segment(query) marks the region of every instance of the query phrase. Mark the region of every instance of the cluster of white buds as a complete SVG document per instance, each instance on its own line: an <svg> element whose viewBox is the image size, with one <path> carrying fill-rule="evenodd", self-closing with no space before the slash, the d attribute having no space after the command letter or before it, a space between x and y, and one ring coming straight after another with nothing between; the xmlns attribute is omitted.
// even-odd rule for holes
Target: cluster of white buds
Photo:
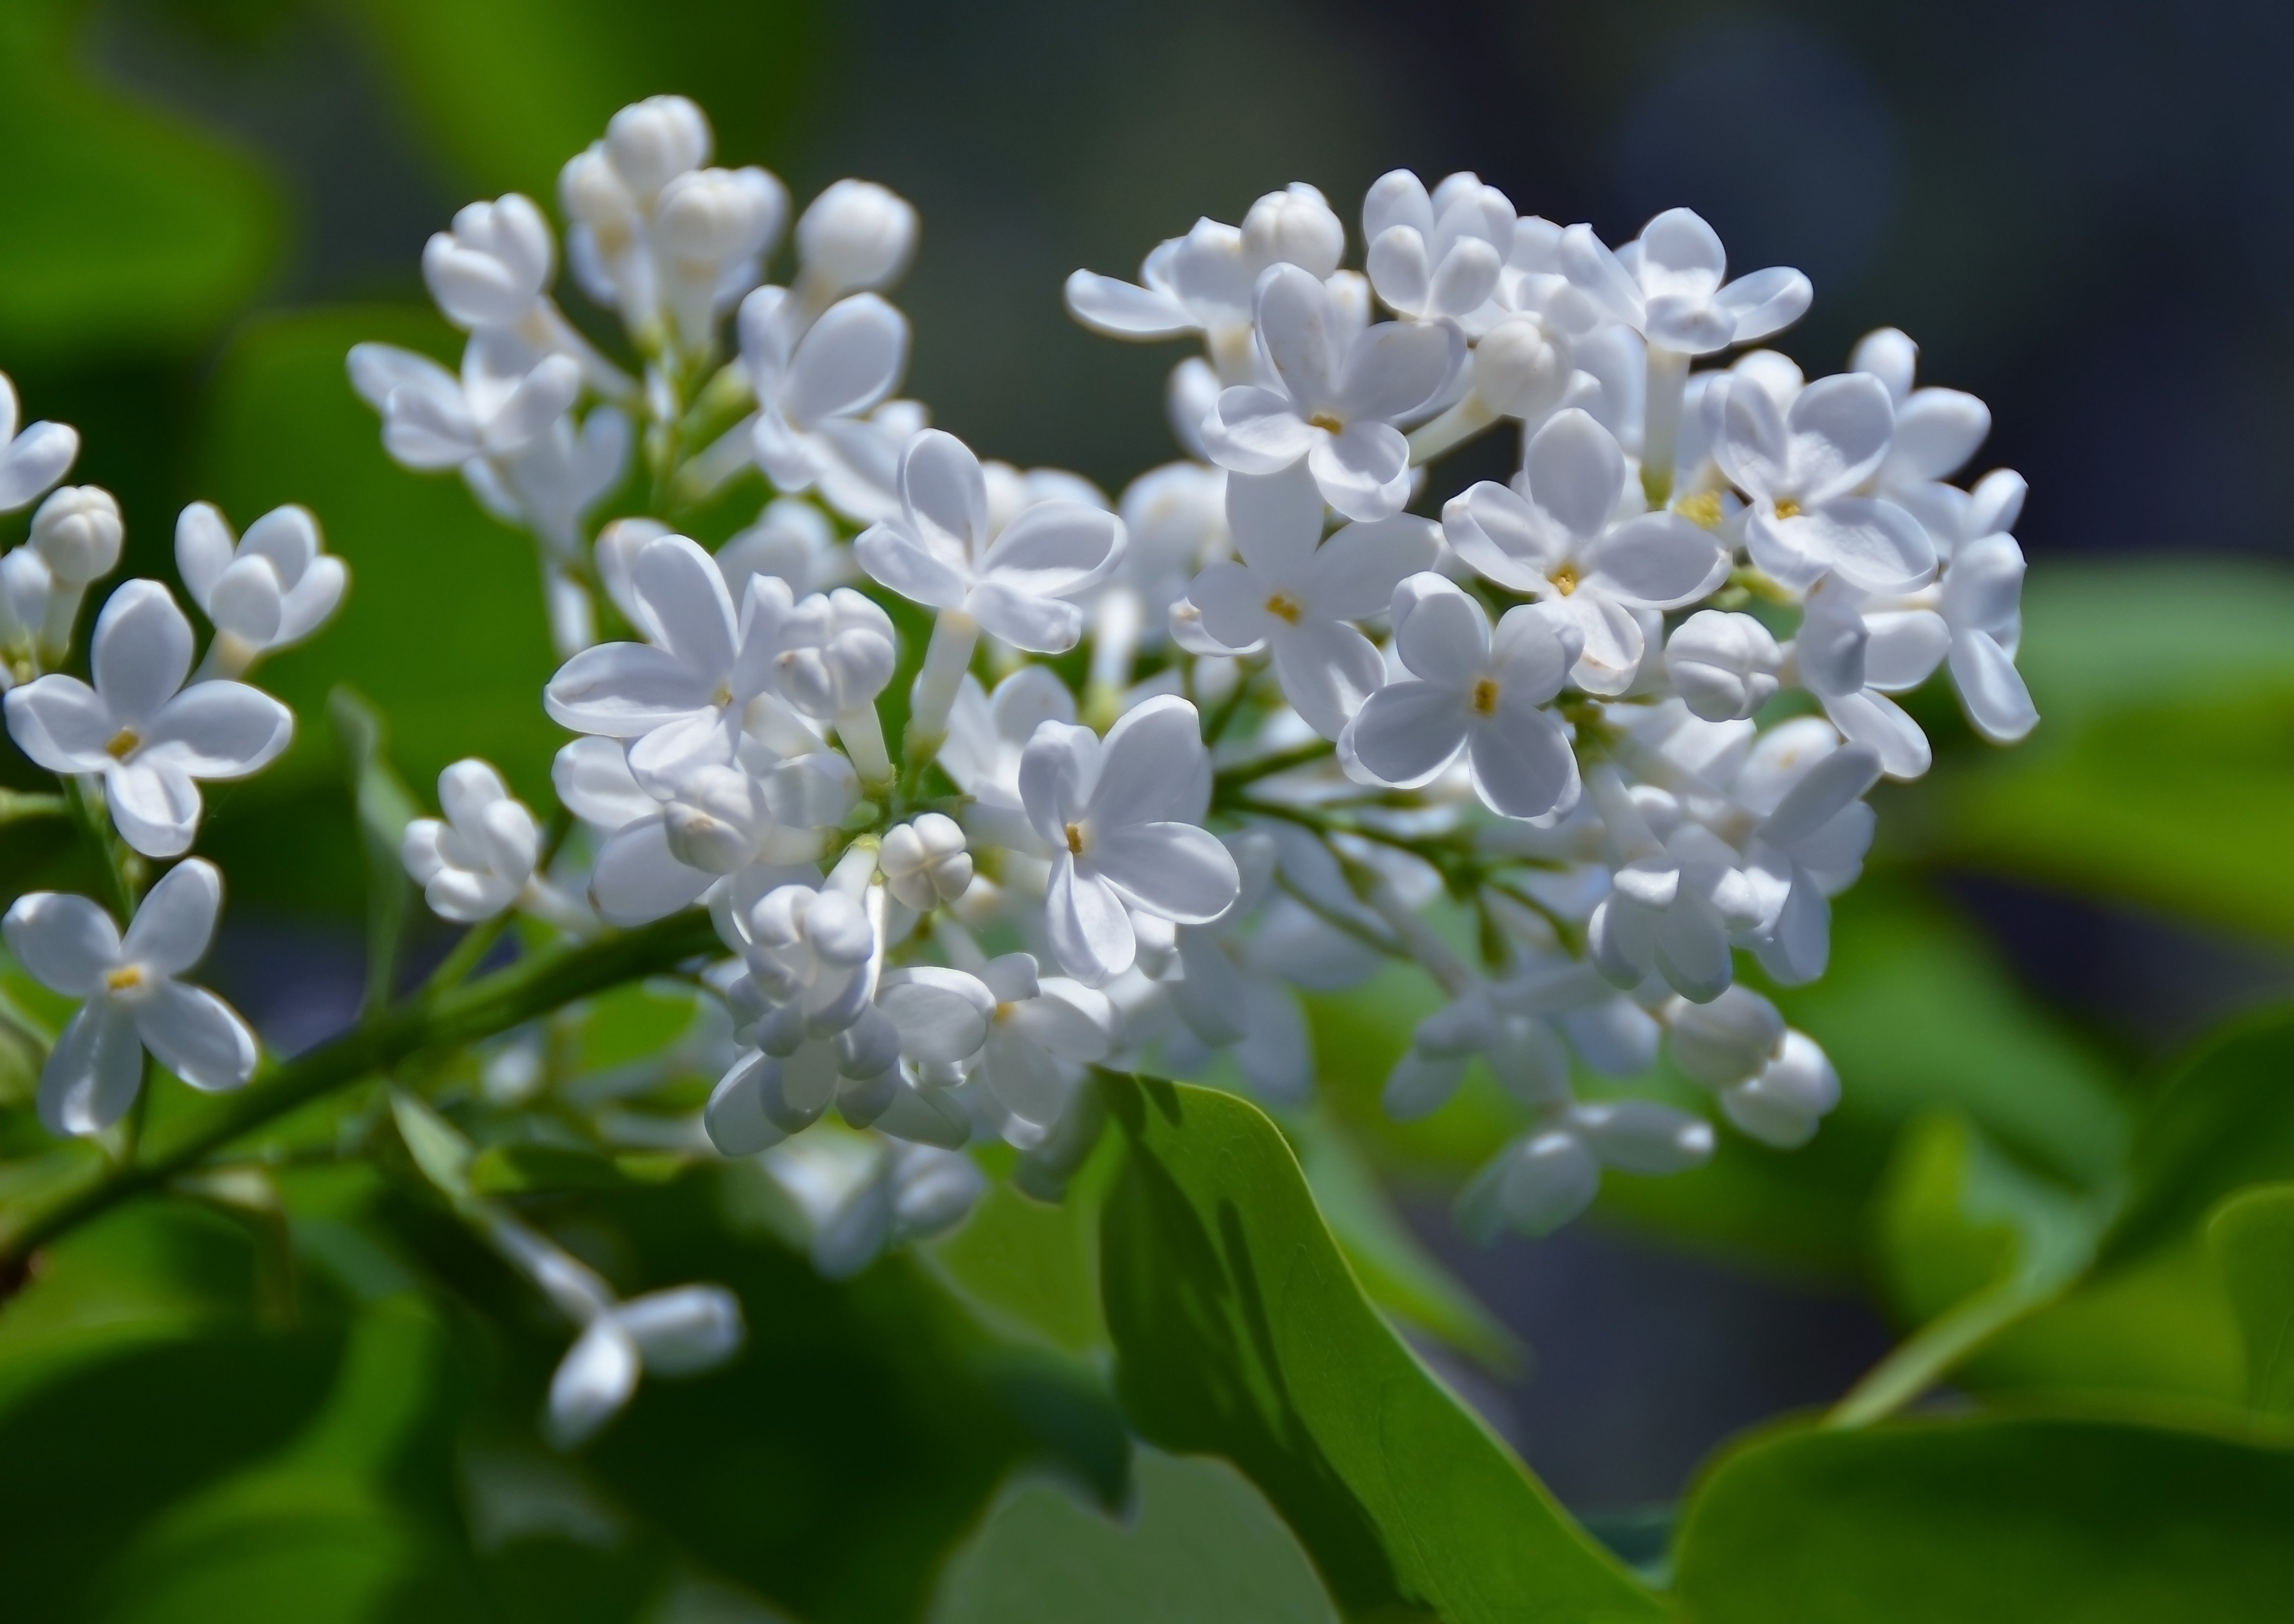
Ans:
<svg viewBox="0 0 2294 1624"><path fill-rule="evenodd" d="M462 376L362 345L351 364L402 461L461 467L484 501L541 537L564 660L544 708L571 731L554 783L582 829L559 862L595 916L538 878L541 826L480 763L451 769L445 820L409 832L407 860L442 914L468 921L517 905L573 930L629 927L705 905L730 956L706 975L739 1046L703 1116L709 1138L798 1190L839 1271L890 1240L951 1222L979 1190L945 1158L983 1137L1018 1146L1029 1189L1055 1191L1099 1131L1093 1065L1232 1075L1277 1103L1309 1095L1316 1061L1298 994L1353 987L1391 961L1418 967L1442 993L1387 1084L1396 1114L1438 1109L1478 1064L1530 1118L1462 1198L1469 1227L1545 1232L1583 1210L1607 1169L1663 1174L1712 1155L1714 1122L1618 1086L1661 1060L1713 1092L1721 1125L1780 1147L1812 1134L1840 1088L1821 1051L1737 978L1745 955L1779 986L1822 974L1833 896L1855 880L1872 833L1871 788L1926 769L1929 743L1895 697L1946 669L1979 733L2012 742L2037 721L2016 670L2021 481L2005 471L1953 486L1989 426L1972 396L1914 384L1910 340L1875 333L1842 376L1813 382L1763 341L1809 307L1807 279L1781 268L1732 279L1711 228L1674 209L1623 248L1530 215L1473 175L1382 177L1363 203L1363 271L1347 270L1346 223L1302 183L1158 247L1135 284L1078 271L1066 296L1086 325L1125 338L1200 337L1167 392L1182 451L1111 501L1076 475L986 463L897 395L910 333L883 294L915 252L915 211L868 182L832 185L796 221L793 273L768 281L785 195L764 171L712 169L709 126L689 102L661 96L626 110L564 174L569 259L586 290L623 319L639 383L592 350L549 304L550 227L524 199L473 207L425 257L439 303L471 336ZM1522 437L1514 478L1429 491L1427 464L1508 422ZM677 530L684 507L761 475L758 520L715 553ZM645 449L653 497L583 538L630 442ZM906 733L888 741L878 704L909 670ZM588 618L601 594L634 635L598 644ZM903 648L896 599L930 613L931 633ZM858 1136L798 1139L833 1112Z"/></svg>

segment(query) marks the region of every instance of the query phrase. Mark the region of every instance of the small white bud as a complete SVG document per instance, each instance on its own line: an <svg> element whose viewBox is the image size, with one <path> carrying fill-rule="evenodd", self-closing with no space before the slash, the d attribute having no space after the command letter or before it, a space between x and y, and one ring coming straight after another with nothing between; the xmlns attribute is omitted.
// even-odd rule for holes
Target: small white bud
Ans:
<svg viewBox="0 0 2294 1624"><path fill-rule="evenodd" d="M1286 190L1264 195L1253 204L1241 226L1246 260L1254 274L1273 264L1286 263L1298 265L1318 279L1327 279L1336 271L1345 247L1345 227L1318 189L1304 183L1293 183Z"/></svg>
<svg viewBox="0 0 2294 1624"><path fill-rule="evenodd" d="M532 200L514 192L495 201L469 204L455 215L452 231L435 234L424 248L423 274L435 299L450 320L465 328L516 324L525 316L548 284L554 267L555 247L547 221Z"/></svg>
<svg viewBox="0 0 2294 1624"><path fill-rule="evenodd" d="M1758 620L1749 614L1707 610L1694 613L1676 629L1664 648L1664 664L1676 689L1692 713L1706 721L1720 722L1751 717L1778 691L1782 651L1774 637Z"/></svg>
<svg viewBox="0 0 2294 1624"><path fill-rule="evenodd" d="M1572 1123L1605 1165L1641 1175L1667 1175L1692 1169L1709 1160L1716 1142L1711 1125L1696 1116L1647 1100L1626 1100L1580 1106L1572 1110Z"/></svg>
<svg viewBox="0 0 2294 1624"><path fill-rule="evenodd" d="M637 197L651 199L675 176L706 164L712 150L712 135L704 115L694 102L681 95L655 95L618 110L609 122L605 144L614 168Z"/></svg>
<svg viewBox="0 0 2294 1624"><path fill-rule="evenodd" d="M665 834L671 851L679 861L710 873L731 873L750 863L772 821L762 784L744 772L731 767L713 766L698 768L679 785L677 798L665 808Z"/></svg>
<svg viewBox="0 0 2294 1624"><path fill-rule="evenodd" d="M29 538L57 582L80 589L110 572L118 564L124 540L124 524L118 504L109 491L94 485L60 487L50 494L35 514Z"/></svg>
<svg viewBox="0 0 2294 1624"><path fill-rule="evenodd" d="M761 255L777 235L785 215L785 193L777 180L761 168L752 166L735 171L715 167L677 175L663 190L655 212L660 240L672 256L690 266L720 267Z"/></svg>
<svg viewBox="0 0 2294 1624"><path fill-rule="evenodd" d="M1767 998L1738 984L1730 986L1709 1003L1699 1004L1677 997L1667 1004L1664 1016L1671 1028L1674 1060L1685 1074L1712 1088L1728 1088L1757 1076L1777 1054L1786 1029L1780 1013Z"/></svg>
<svg viewBox="0 0 2294 1624"><path fill-rule="evenodd" d="M1486 1241L1509 1226L1539 1238L1551 1233L1582 1213L1598 1193L1601 1165L1582 1138L1566 1128L1556 1128L1536 1133L1509 1147L1472 1181L1460 1198L1458 1217L1469 1236Z"/></svg>
<svg viewBox="0 0 2294 1624"><path fill-rule="evenodd" d="M913 206L881 184L846 178L829 185L806 209L796 228L797 248L806 276L838 294L883 288L896 280L905 272L916 245L920 222Z"/></svg>
<svg viewBox="0 0 2294 1624"><path fill-rule="evenodd" d="M568 160L561 171L559 185L561 202L567 215L603 237L612 237L632 231L639 220L639 204L601 144L598 142Z"/></svg>
<svg viewBox="0 0 2294 1624"><path fill-rule="evenodd" d="M1807 1142L1815 1133L1820 1118L1838 1104L1840 1081L1827 1057L1813 1039L1796 1030L1786 1031L1778 1054L1755 1078L1722 1091L1720 1102L1730 1121L1747 1135L1778 1149L1793 1149Z"/></svg>
<svg viewBox="0 0 2294 1624"><path fill-rule="evenodd" d="M895 899L920 913L962 897L970 886L974 870L963 828L953 819L939 813L927 813L885 833L879 855L879 866Z"/></svg>
<svg viewBox="0 0 2294 1624"><path fill-rule="evenodd" d="M1472 359L1474 389L1483 401L1498 414L1526 420L1544 416L1559 405L1572 377L1574 360L1568 341L1533 316L1522 315L1501 321L1477 341Z"/></svg>
<svg viewBox="0 0 2294 1624"><path fill-rule="evenodd" d="M1917 345L1899 329L1883 328L1868 334L1857 344L1850 360L1851 370L1879 377L1899 408L1911 392L1917 358Z"/></svg>

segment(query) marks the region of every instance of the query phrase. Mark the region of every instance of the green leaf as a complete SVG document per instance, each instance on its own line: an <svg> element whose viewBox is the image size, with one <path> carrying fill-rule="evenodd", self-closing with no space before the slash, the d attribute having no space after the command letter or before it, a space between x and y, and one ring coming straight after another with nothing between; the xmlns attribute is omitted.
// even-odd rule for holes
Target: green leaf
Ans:
<svg viewBox="0 0 2294 1624"><path fill-rule="evenodd" d="M681 4L632 9L608 0L363 0L359 7L421 110L424 123L485 194L513 188L554 199L559 166L603 134L608 118L623 104L670 89L692 96L706 109L717 129L718 161L732 166L770 159L804 110L818 13L793 0L685 0Z"/></svg>
<svg viewBox="0 0 2294 1624"><path fill-rule="evenodd" d="M2129 1259L2190 1230L2220 1198L2246 1185L2294 1180L2294 1011L2276 1011L2247 1019L2209 1039L2183 1064L2147 1111L2132 1150L2126 1204L2103 1247L2107 1263Z"/></svg>
<svg viewBox="0 0 2294 1624"><path fill-rule="evenodd" d="M2030 575L2019 656L2044 720L2032 739L2012 752L1984 752L1944 764L1916 794L1915 842L1927 856L2149 905L2237 929L2294 938L2294 849L2283 839L2284 808L2294 797L2294 759L2285 743L2294 722L2294 649L2284 631L2294 611L2294 572L2266 565L2183 561L2052 566Z"/></svg>
<svg viewBox="0 0 2294 1624"><path fill-rule="evenodd" d="M1515 1458L1420 1364L1366 1300L1315 1207L1294 1155L1271 1120L1235 1095L1186 1085L1109 1076L1102 1081L1128 1151L1102 1214L1102 1293L1118 1355L1117 1393L1138 1431L1165 1450L1224 1455L1259 1485L1306 1547L1342 1612L1351 1616L1440 1616L1455 1623L1529 1617L1620 1620L1658 1617L1656 1602L1581 1531Z"/></svg>
<svg viewBox="0 0 2294 1624"><path fill-rule="evenodd" d="M1285 1124L1315 1203L1370 1300L1420 1331L1434 1336L1505 1378L1519 1375L1526 1363L1527 1349L1458 1279L1421 1245L1395 1211L1373 1173L1342 1129L1321 1112L1298 1116Z"/></svg>
<svg viewBox="0 0 2294 1624"><path fill-rule="evenodd" d="M633 1182L631 1175L620 1165L621 1159L593 1152L551 1146L518 1144L491 1146L477 1152L468 1166L468 1189L479 1196L549 1191L617 1189Z"/></svg>
<svg viewBox="0 0 2294 1624"><path fill-rule="evenodd" d="M457 1206L471 1201L475 1194L471 1173L476 1152L468 1141L425 1101L395 1087L389 1096L393 1116L407 1150L427 1179Z"/></svg>
<svg viewBox="0 0 2294 1624"><path fill-rule="evenodd" d="M556 666L546 635L533 542L482 514L459 479L409 473L383 454L376 416L350 392L344 359L351 345L368 338L451 355L452 335L434 314L388 305L313 310L256 321L239 333L210 386L199 486L240 526L282 502L303 502L319 517L329 548L348 561L352 581L342 612L316 638L264 664L259 681L305 719L289 752L263 776L217 796L202 840L232 875L235 902L353 914L365 901L359 838L324 730L311 725L338 683L352 686L388 722L393 751L407 782L427 787L451 761L476 754L494 763L529 805L550 805L549 759L560 738L540 711L540 689Z"/></svg>
<svg viewBox="0 0 2294 1624"><path fill-rule="evenodd" d="M2237 1314L2245 1343L2249 1403L2254 1409L2281 1418L2294 1418L2294 1182L2241 1191L2220 1205L2208 1226L2209 1241Z"/></svg>
<svg viewBox="0 0 2294 1624"><path fill-rule="evenodd" d="M1880 1271L1898 1309L1920 1328L1843 1397L1830 1418L1839 1425L1867 1425L1919 1396L2004 1328L2060 1294L2088 1264L2107 1210L2098 1198L2079 1196L2026 1170L1992 1146L1962 1116L1939 1112L1908 1124L1897 1158L1876 1202Z"/></svg>
<svg viewBox="0 0 2294 1624"><path fill-rule="evenodd" d="M393 996L399 945L406 918L411 888L403 857L403 834L418 812L415 801L387 762L386 727L379 716L352 687L343 684L330 693L327 710L341 750L357 816L368 879L365 1007L370 1011L385 1007Z"/></svg>
<svg viewBox="0 0 2294 1624"><path fill-rule="evenodd" d="M183 352L203 343L252 295L275 259L281 233L274 188L256 164L205 131L97 85L81 69L87 54L77 35L86 8L69 0L19 0L0 9L0 146L12 154L8 185L0 189L0 237L10 248L0 258L0 345L13 368L35 359L137 351Z"/></svg>
<svg viewBox="0 0 2294 1624"><path fill-rule="evenodd" d="M953 1557L931 1616L937 1624L1013 1624L1019 1620L1088 1621L1092 1624L1337 1624L1337 1615L1296 1539L1255 1487L1224 1460L1174 1458L1141 1445L1132 1463L1137 1490L1136 1510L1120 1522L1110 1521L1054 1482L1029 1477L1006 1485L980 1528Z"/></svg>
<svg viewBox="0 0 2294 1624"><path fill-rule="evenodd" d="M1110 1345L1100 1306L1096 1237L1101 1190L1111 1159L1103 1146L1070 1182L1065 1200L1054 1205L1032 1200L1017 1192L1007 1180L997 1179L970 1217L959 1228L921 1250L945 1284L990 1327L1019 1339L1039 1341L1062 1352L1082 1355Z"/></svg>
<svg viewBox="0 0 2294 1624"><path fill-rule="evenodd" d="M276 1456L185 1498L152 1522L96 1579L93 1616L121 1624L228 1618L244 1624L352 1624L393 1612L451 1624L485 1619L463 1550L450 1461L454 1411L451 1351L435 1311L411 1296L366 1309L354 1325L331 1390L303 1433Z"/></svg>
<svg viewBox="0 0 2294 1624"><path fill-rule="evenodd" d="M1895 1422L1859 1431L1789 1429L1757 1435L1712 1466L1688 1509L1675 1557L1681 1615L1700 1624L2153 1624L2165 1620L2279 1620L2294 1589L2294 1542L2286 1538L2286 1508L2294 1503L2294 1453L2209 1433L2083 1418L2019 1417Z"/></svg>

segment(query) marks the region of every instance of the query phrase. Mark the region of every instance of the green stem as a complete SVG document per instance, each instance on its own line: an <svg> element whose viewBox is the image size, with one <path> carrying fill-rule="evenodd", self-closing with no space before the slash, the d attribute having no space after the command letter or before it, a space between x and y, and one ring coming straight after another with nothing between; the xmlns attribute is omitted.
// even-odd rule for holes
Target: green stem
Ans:
<svg viewBox="0 0 2294 1624"><path fill-rule="evenodd" d="M418 1053L465 1044L497 1034L562 1005L719 948L708 915L688 911L647 927L563 950L536 954L472 985L416 995L329 1044L277 1066L183 1137L57 1204L0 1240L0 1284L22 1279L24 1263L34 1250L127 1199L155 1190L221 1149L299 1107L386 1069Z"/></svg>
<svg viewBox="0 0 2294 1624"><path fill-rule="evenodd" d="M1258 668L1245 665L1237 670L1235 686L1204 727L1205 747L1215 747L1236 716Z"/></svg>
<svg viewBox="0 0 2294 1624"><path fill-rule="evenodd" d="M137 905L136 893L121 849L110 831L108 812L99 801L95 780L85 777L72 780L70 802L75 820L102 874L110 902L123 930L132 922Z"/></svg>
<svg viewBox="0 0 2294 1624"><path fill-rule="evenodd" d="M57 793L30 792L0 789L0 824L67 816L70 809L66 797Z"/></svg>

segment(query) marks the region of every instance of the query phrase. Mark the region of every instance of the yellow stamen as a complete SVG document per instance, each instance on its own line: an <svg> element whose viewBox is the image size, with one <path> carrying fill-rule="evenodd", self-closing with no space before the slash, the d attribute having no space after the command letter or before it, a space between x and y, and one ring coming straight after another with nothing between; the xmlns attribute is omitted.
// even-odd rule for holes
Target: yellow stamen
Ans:
<svg viewBox="0 0 2294 1624"><path fill-rule="evenodd" d="M1674 511L1702 527L1709 530L1717 528L1724 514L1720 492L1708 491L1684 497L1674 504Z"/></svg>
<svg viewBox="0 0 2294 1624"><path fill-rule="evenodd" d="M729 705L734 696L729 683L720 683L715 691L712 702L720 707Z"/></svg>
<svg viewBox="0 0 2294 1624"><path fill-rule="evenodd" d="M1297 625L1303 616L1303 607L1297 600L1287 594L1278 591L1270 597L1265 605L1266 610L1289 624Z"/></svg>
<svg viewBox="0 0 2294 1624"><path fill-rule="evenodd" d="M116 759L124 760L137 749L142 742L138 734L132 727L123 727L105 747L106 752Z"/></svg>
<svg viewBox="0 0 2294 1624"><path fill-rule="evenodd" d="M1065 824L1065 838L1071 855L1077 857L1083 855L1085 845L1084 833L1079 824L1071 823Z"/></svg>
<svg viewBox="0 0 2294 1624"><path fill-rule="evenodd" d="M1493 715L1498 706L1501 691L1499 683L1493 678L1484 678L1476 681L1471 692L1470 705L1475 712L1485 717Z"/></svg>
<svg viewBox="0 0 2294 1624"><path fill-rule="evenodd" d="M1346 426L1344 421L1334 415L1327 412L1317 412L1309 417L1308 421L1312 426L1334 434L1342 433Z"/></svg>
<svg viewBox="0 0 2294 1624"><path fill-rule="evenodd" d="M141 965L131 964L116 968L106 972L104 978L107 987L116 993L128 992L142 987L146 979Z"/></svg>
<svg viewBox="0 0 2294 1624"><path fill-rule="evenodd" d="M1775 505L1775 516L1779 521L1800 516L1802 510L1796 499L1787 497L1777 499Z"/></svg>
<svg viewBox="0 0 2294 1624"><path fill-rule="evenodd" d="M1580 583L1580 575L1577 566L1573 563L1562 564L1549 574L1549 580L1559 594L1564 597L1571 596Z"/></svg>
<svg viewBox="0 0 2294 1624"><path fill-rule="evenodd" d="M1015 1002L1007 1001L997 1003L991 1018L994 1022L1000 1023L1007 1021L1019 1007Z"/></svg>

